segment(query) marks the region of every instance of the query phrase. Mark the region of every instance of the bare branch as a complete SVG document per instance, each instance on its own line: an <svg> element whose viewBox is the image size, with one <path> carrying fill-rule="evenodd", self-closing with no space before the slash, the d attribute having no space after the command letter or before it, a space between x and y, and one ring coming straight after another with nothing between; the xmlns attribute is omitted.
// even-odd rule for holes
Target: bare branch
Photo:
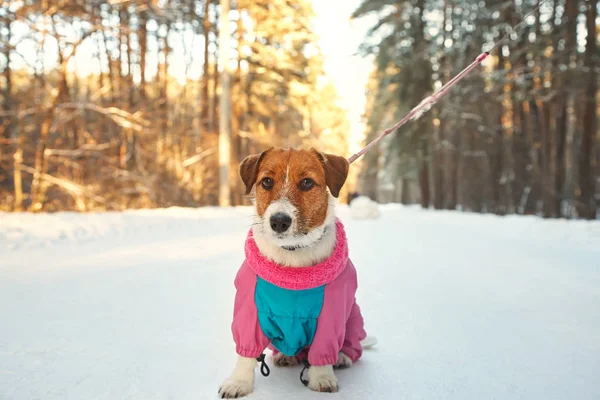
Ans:
<svg viewBox="0 0 600 400"><path fill-rule="evenodd" d="M203 159L215 153L216 153L217 149L218 148L214 147L205 150L183 161L182 164L183 167L188 167L195 164L199 162Z"/></svg>
<svg viewBox="0 0 600 400"><path fill-rule="evenodd" d="M56 107L60 109L69 109L90 110L106 116L112 119L119 126L136 131L142 131L145 121L141 118L139 113L132 114L132 113L122 110L116 107L103 107L90 103L62 103Z"/></svg>
<svg viewBox="0 0 600 400"><path fill-rule="evenodd" d="M49 157L51 156L66 157L78 158L90 153L100 152L111 148L116 146L110 143L105 143L100 145L84 145L78 149L73 150L53 149L45 149L44 154Z"/></svg>
<svg viewBox="0 0 600 400"><path fill-rule="evenodd" d="M102 197L97 195L84 187L76 184L71 181L64 179L55 177L51 175L45 173L41 173L40 178L50 183L62 188L71 194L75 196L84 196L89 198L99 203L116 207L116 205L108 201ZM36 174L36 170L34 168L24 165L19 165L20 169L25 172L32 174Z"/></svg>

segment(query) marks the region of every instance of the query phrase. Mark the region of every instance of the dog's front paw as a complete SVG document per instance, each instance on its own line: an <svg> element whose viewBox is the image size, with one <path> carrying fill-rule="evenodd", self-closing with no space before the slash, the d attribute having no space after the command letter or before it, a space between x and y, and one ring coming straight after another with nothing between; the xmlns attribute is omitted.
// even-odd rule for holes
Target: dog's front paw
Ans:
<svg viewBox="0 0 600 400"><path fill-rule="evenodd" d="M351 367L353 363L349 356L348 356L342 352L340 352L338 356L338 361L334 368L341 369L343 369Z"/></svg>
<svg viewBox="0 0 600 400"><path fill-rule="evenodd" d="M338 391L338 381L333 371L333 367L329 365L327 366L313 366L308 369L308 387L312 390L320 392L328 392L333 393Z"/></svg>
<svg viewBox="0 0 600 400"><path fill-rule="evenodd" d="M299 361L298 357L294 356L287 356L282 353L278 353L273 356L273 360L274 364L281 367L286 366L291 366L298 365Z"/></svg>
<svg viewBox="0 0 600 400"><path fill-rule="evenodd" d="M231 379L226 380L220 388L218 393L221 398L238 398L243 397L251 393L253 388L253 382L241 379L229 378Z"/></svg>

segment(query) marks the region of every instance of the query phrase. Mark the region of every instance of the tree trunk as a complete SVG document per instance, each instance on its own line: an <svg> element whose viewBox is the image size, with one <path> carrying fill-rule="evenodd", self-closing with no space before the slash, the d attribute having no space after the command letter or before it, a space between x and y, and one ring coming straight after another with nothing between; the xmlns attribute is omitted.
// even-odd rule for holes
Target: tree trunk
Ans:
<svg viewBox="0 0 600 400"><path fill-rule="evenodd" d="M243 139L241 135L241 129L244 117L243 118L242 104L244 100L242 97L243 93L242 86L242 67L241 67L243 56L242 52L244 44L243 27L243 22L241 16L241 10L238 10L238 17L236 30L237 42L237 67L235 75L236 98L234 111L232 117L232 122L236 124L233 130L231 169L230 173L231 175L230 180L232 188L232 201L233 205L241 205L243 201L243 196L244 192L239 178L237 174L237 167L240 163L242 159L242 145Z"/></svg>
<svg viewBox="0 0 600 400"><path fill-rule="evenodd" d="M201 125L204 131L208 130L212 132L212 127L209 127L208 121L209 119L209 84L211 73L210 75L209 49L211 26L211 22L209 16L209 7L211 2L208 0L204 0L204 20L203 24L204 28L204 65L202 79L202 92L203 106L201 109Z"/></svg>
<svg viewBox="0 0 600 400"><path fill-rule="evenodd" d="M114 70L114 64L109 52L108 42L108 38L105 32L103 30L103 43L107 61L108 65L108 82L110 86L109 94L109 98L108 100L109 104L113 104L117 96L116 93L116 86L114 80L115 73Z"/></svg>
<svg viewBox="0 0 600 400"><path fill-rule="evenodd" d="M450 145L446 157L448 172L448 183L449 195L446 202L446 208L450 210L455 210L458 204L459 188L459 172L461 156L460 151L461 142L460 133L460 129L455 122L448 131L446 135L448 141ZM448 12L449 16L449 28L453 29L455 24L455 16L454 7L450 7ZM450 55L445 55L447 71L444 71L445 76L449 77L452 66ZM453 34L449 33L451 39ZM446 32L446 27L444 27L444 32ZM454 2L449 3L454 4Z"/></svg>
<svg viewBox="0 0 600 400"><path fill-rule="evenodd" d="M552 178L554 173L553 138L550 131L550 108L547 100L542 100L544 92L544 76L548 71L549 63L544 61L542 51L534 48L535 55L534 78L533 76L534 89L533 100L531 106L535 111L537 133L536 138L536 146L539 146L538 153L540 156L540 181L541 199L543 206L542 213L545 218L552 218L557 216L554 190ZM535 26L536 38L543 44L547 46L552 46L551 40L543 39L541 28L541 9L538 8L535 14ZM538 7L542 0L537 0Z"/></svg>
<svg viewBox="0 0 600 400"><path fill-rule="evenodd" d="M229 51L230 34L229 25L229 20L230 0L221 0L219 35L219 58L222 64L220 81L221 83L219 125L219 203L221 207L229 207L231 203L230 176L231 130L231 92L230 81L231 77Z"/></svg>
<svg viewBox="0 0 600 400"><path fill-rule="evenodd" d="M410 180L403 176L402 181L401 204L402 203L403 205L407 205L411 203L410 181Z"/></svg>
<svg viewBox="0 0 600 400"><path fill-rule="evenodd" d="M17 143L17 148L13 157L14 159L14 174L13 172L15 198L14 203L14 211L23 211L23 196L22 177L22 173L21 168L23 161L23 152L22 147L20 139Z"/></svg>
<svg viewBox="0 0 600 400"><path fill-rule="evenodd" d="M125 4L121 10L121 21L120 28L122 28L121 37L121 45L125 42L126 50L127 60L121 57L122 68L124 65L126 72L123 81L123 86L127 94L123 100L124 109L131 112L134 106L134 91L132 71L133 62L132 59L131 34L130 30L131 26L130 14L128 10L128 6ZM131 128L122 128L122 166L129 170L133 170L135 166L135 136Z"/></svg>
<svg viewBox="0 0 600 400"><path fill-rule="evenodd" d="M158 79L159 91L160 95L159 104L160 127L160 132L158 136L158 144L157 148L159 164L166 165L167 169L168 169L172 161L169 156L171 151L170 142L172 132L170 132L169 104L168 91L168 82L169 78L168 71L168 61L170 50L168 39L170 28L170 24L166 23L166 33L161 39L163 50L163 59L161 63L159 60Z"/></svg>
<svg viewBox="0 0 600 400"><path fill-rule="evenodd" d="M5 82L5 89L3 95L3 110L9 114L12 109L12 85L13 81L12 76L12 71L10 63L11 57L11 47L7 45L8 46L4 46L4 56L6 61L3 73ZM3 125L4 138L9 139L11 136L11 123L12 117L7 116L8 123ZM10 17L6 17L6 22L5 27L7 30L6 43L10 43L11 39L11 24Z"/></svg>
<svg viewBox="0 0 600 400"><path fill-rule="evenodd" d="M583 121L583 135L579 155L579 191L580 195L577 203L578 215L583 218L592 220L596 219L595 182L594 172L595 168L593 159L595 138L597 134L597 103L596 99L598 86L595 57L597 51L596 32L597 2L592 0L587 1L587 38L585 51L584 64L586 68L587 80L585 88L585 101Z"/></svg>
<svg viewBox="0 0 600 400"><path fill-rule="evenodd" d="M419 174L419 178L421 198L421 206L424 208L428 208L431 202L430 195L429 168L429 147L427 141L423 141L422 146L422 150L420 162Z"/></svg>
<svg viewBox="0 0 600 400"><path fill-rule="evenodd" d="M424 19L425 5L425 0L417 0L417 5L419 9L417 23L418 24L414 47L417 59L416 64L417 68L421 70L418 85L418 90L414 90L418 98L414 99L415 103L419 102L423 95L431 90L431 77L429 69L429 60L426 53L425 23ZM430 154L428 134L429 136L432 123L430 115L424 115L419 121L418 135L421 135L421 155L419 171L419 177L421 196L421 207L428 208L431 203L429 170Z"/></svg>
<svg viewBox="0 0 600 400"><path fill-rule="evenodd" d="M23 193L22 176L22 172L21 167L23 163L23 153L21 135L21 127L17 126L15 137L16 143L16 148L15 152L13 156L13 171L14 189L15 197L13 206L15 211L23 211Z"/></svg>
<svg viewBox="0 0 600 400"><path fill-rule="evenodd" d="M459 202L459 188L460 184L459 175L460 166L462 159L461 155L462 149L462 140L460 132L457 128L454 133L454 143L455 147L451 152L450 183L450 197L448 205L448 210L456 210Z"/></svg>
<svg viewBox="0 0 600 400"><path fill-rule="evenodd" d="M46 189L41 176L47 172L47 163L46 150L48 142L48 137L54 120L56 109L58 105L68 93L67 76L67 67L68 61L64 57L63 49L59 47L58 51L59 65L59 79L58 88L43 115L43 119L40 125L40 136L37 142L35 157L35 171L32 184L32 199L31 210L37 212L43 209L46 199Z"/></svg>
<svg viewBox="0 0 600 400"><path fill-rule="evenodd" d="M209 111L208 124L211 134L215 134L217 130L217 113L218 109L217 105L220 98L218 94L220 73L219 72L219 65L221 61L217 54L218 54L220 45L217 40L215 43L216 46L214 59L214 63L212 67L211 78L212 81L211 100L209 103Z"/></svg>
<svg viewBox="0 0 600 400"><path fill-rule="evenodd" d="M140 16L138 38L140 50L140 59L139 63L140 67L140 76L139 99L139 104L140 108L144 109L146 105L147 98L146 87L146 68L148 36L147 33L147 19L148 19L146 11L141 11Z"/></svg>
<svg viewBox="0 0 600 400"><path fill-rule="evenodd" d="M443 144L444 138L444 133L445 124L442 117L438 128L437 140L435 140L435 146L433 149L434 155L433 159L434 185L434 199L433 204L435 209L443 209L445 205L444 202L444 175L445 171L444 167L445 151Z"/></svg>
<svg viewBox="0 0 600 400"><path fill-rule="evenodd" d="M555 207L558 209L558 215L562 217L563 213L562 201L566 200L566 161L565 156L567 135L568 131L568 100L570 93L568 82L572 77L570 71L571 67L571 62L575 60L576 54L577 16L579 0L570 0L565 2L565 12L563 25L564 29L561 29L561 35L557 34L553 48L558 49L558 42L560 37L565 37L565 47L564 54L561 58L562 63L568 66L568 71L565 73L560 73L561 77L555 82L558 93L556 115L556 162L555 191L557 198Z"/></svg>
<svg viewBox="0 0 600 400"><path fill-rule="evenodd" d="M446 121L443 114L443 107L441 104L438 108L438 113L437 117L439 122L437 129L437 139L434 143L433 152L434 198L433 204L436 209L442 209L446 207L445 192L445 179L446 166L445 162L446 158L445 142L446 126ZM450 77L449 56L443 56L440 61L443 83L449 82ZM443 7L443 20L442 22L444 44L447 38L447 30L446 30L448 10L448 0L444 0Z"/></svg>
<svg viewBox="0 0 600 400"><path fill-rule="evenodd" d="M126 4L119 7L118 16L119 16L118 33L118 46L119 52L118 69L119 93L119 102L118 107L128 110L125 91L128 90L126 81L128 80L129 70L129 65L125 57L126 52L122 50L126 42L128 34L124 33L127 29L126 25L127 19ZM119 160L121 168L126 169L127 167L127 134L126 129L122 128L120 129L119 148Z"/></svg>
<svg viewBox="0 0 600 400"><path fill-rule="evenodd" d="M491 119L493 132L493 136L489 143L488 150L490 161L490 173L492 196L492 212L503 216L506 212L505 180L503 179L504 165L504 130L502 124L503 113L504 111L502 101L498 101L494 106ZM498 51L498 63L495 70L500 74L504 71L504 65L505 61L502 52L502 47ZM502 93L501 86L497 94L501 99Z"/></svg>
<svg viewBox="0 0 600 400"><path fill-rule="evenodd" d="M12 89L12 85L13 81L12 76L12 71L10 63L11 57L11 49L8 45L4 47L4 56L6 61L3 73L5 82L5 89L3 95L4 98L2 106L3 109L6 113L10 113L13 108ZM0 160L2 159L3 150L2 145L8 146L12 133L13 117L9 115L0 124L0 128L3 132L3 137L8 140L4 143L0 140ZM0 161L0 189L3 187L10 187L10 174L8 170L4 170ZM10 43L12 31L11 30L11 17L10 14L5 17L5 24L4 26L7 30L6 39L6 43Z"/></svg>
<svg viewBox="0 0 600 400"><path fill-rule="evenodd" d="M536 117L535 103L531 98L523 103L524 115L524 124L523 128L526 132L527 158L528 182L529 192L527 197L526 210L525 214L532 215L537 214L538 210L537 204L541 193L541 177L539 163L538 138L539 126L535 124ZM532 88L528 87L525 91L530 92Z"/></svg>

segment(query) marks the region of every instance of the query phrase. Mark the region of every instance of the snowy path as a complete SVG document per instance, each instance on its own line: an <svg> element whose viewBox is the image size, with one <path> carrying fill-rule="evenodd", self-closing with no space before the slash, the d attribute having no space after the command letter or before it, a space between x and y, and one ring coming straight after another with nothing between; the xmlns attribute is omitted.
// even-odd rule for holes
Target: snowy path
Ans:
<svg viewBox="0 0 600 400"><path fill-rule="evenodd" d="M285 369L273 368L270 378L257 377L254 394L248 399L579 399L600 399L600 223L545 221L535 218L483 216L388 206L379 221L353 221L345 208L339 213L347 227L352 257L359 272L359 300L370 334L377 336L380 344L351 369L338 372L341 391L337 394L315 394L302 386L298 378L300 368ZM230 330L233 296L233 277L243 257L243 242L250 220L248 207L229 210L205 209L199 210L177 209L89 215L63 214L47 215L0 214L0 400L215 399L218 386L232 368L235 358Z"/></svg>

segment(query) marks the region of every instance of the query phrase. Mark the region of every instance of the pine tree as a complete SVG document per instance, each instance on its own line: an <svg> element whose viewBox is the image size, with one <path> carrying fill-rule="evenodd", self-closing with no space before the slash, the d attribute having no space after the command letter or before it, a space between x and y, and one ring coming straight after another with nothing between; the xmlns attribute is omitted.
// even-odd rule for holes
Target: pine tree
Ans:
<svg viewBox="0 0 600 400"><path fill-rule="evenodd" d="M428 119L412 122L381 146L384 171L379 176L419 176L422 206L429 207L428 190L433 189L433 206L503 214L518 212L548 217L573 216L572 207L575 195L579 216L593 219L597 210L594 200L599 172L594 163L594 146L597 139L597 60L597 29L592 21L596 19L597 6L580 7L581 1L556 0L542 5L508 41L494 51L484 66L474 72L454 89L427 115ZM406 1L378 0L363 2L354 13L355 19L371 13L379 18L362 47L363 52L374 55L378 90L393 92L389 101L382 101L383 95L370 95L373 103L366 110L369 137L383 107L392 108L389 112L399 118L432 90L445 82L468 64L480 53L506 34L541 2L537 0L516 1L486 0L485 7L466 1L420 0ZM577 32L585 26L578 19L587 23L588 40L584 50L577 41ZM576 99L586 98L586 108L576 109ZM398 187L409 187L399 180L393 180ZM363 172L366 177L373 166ZM414 162L398 162L404 158Z"/></svg>

